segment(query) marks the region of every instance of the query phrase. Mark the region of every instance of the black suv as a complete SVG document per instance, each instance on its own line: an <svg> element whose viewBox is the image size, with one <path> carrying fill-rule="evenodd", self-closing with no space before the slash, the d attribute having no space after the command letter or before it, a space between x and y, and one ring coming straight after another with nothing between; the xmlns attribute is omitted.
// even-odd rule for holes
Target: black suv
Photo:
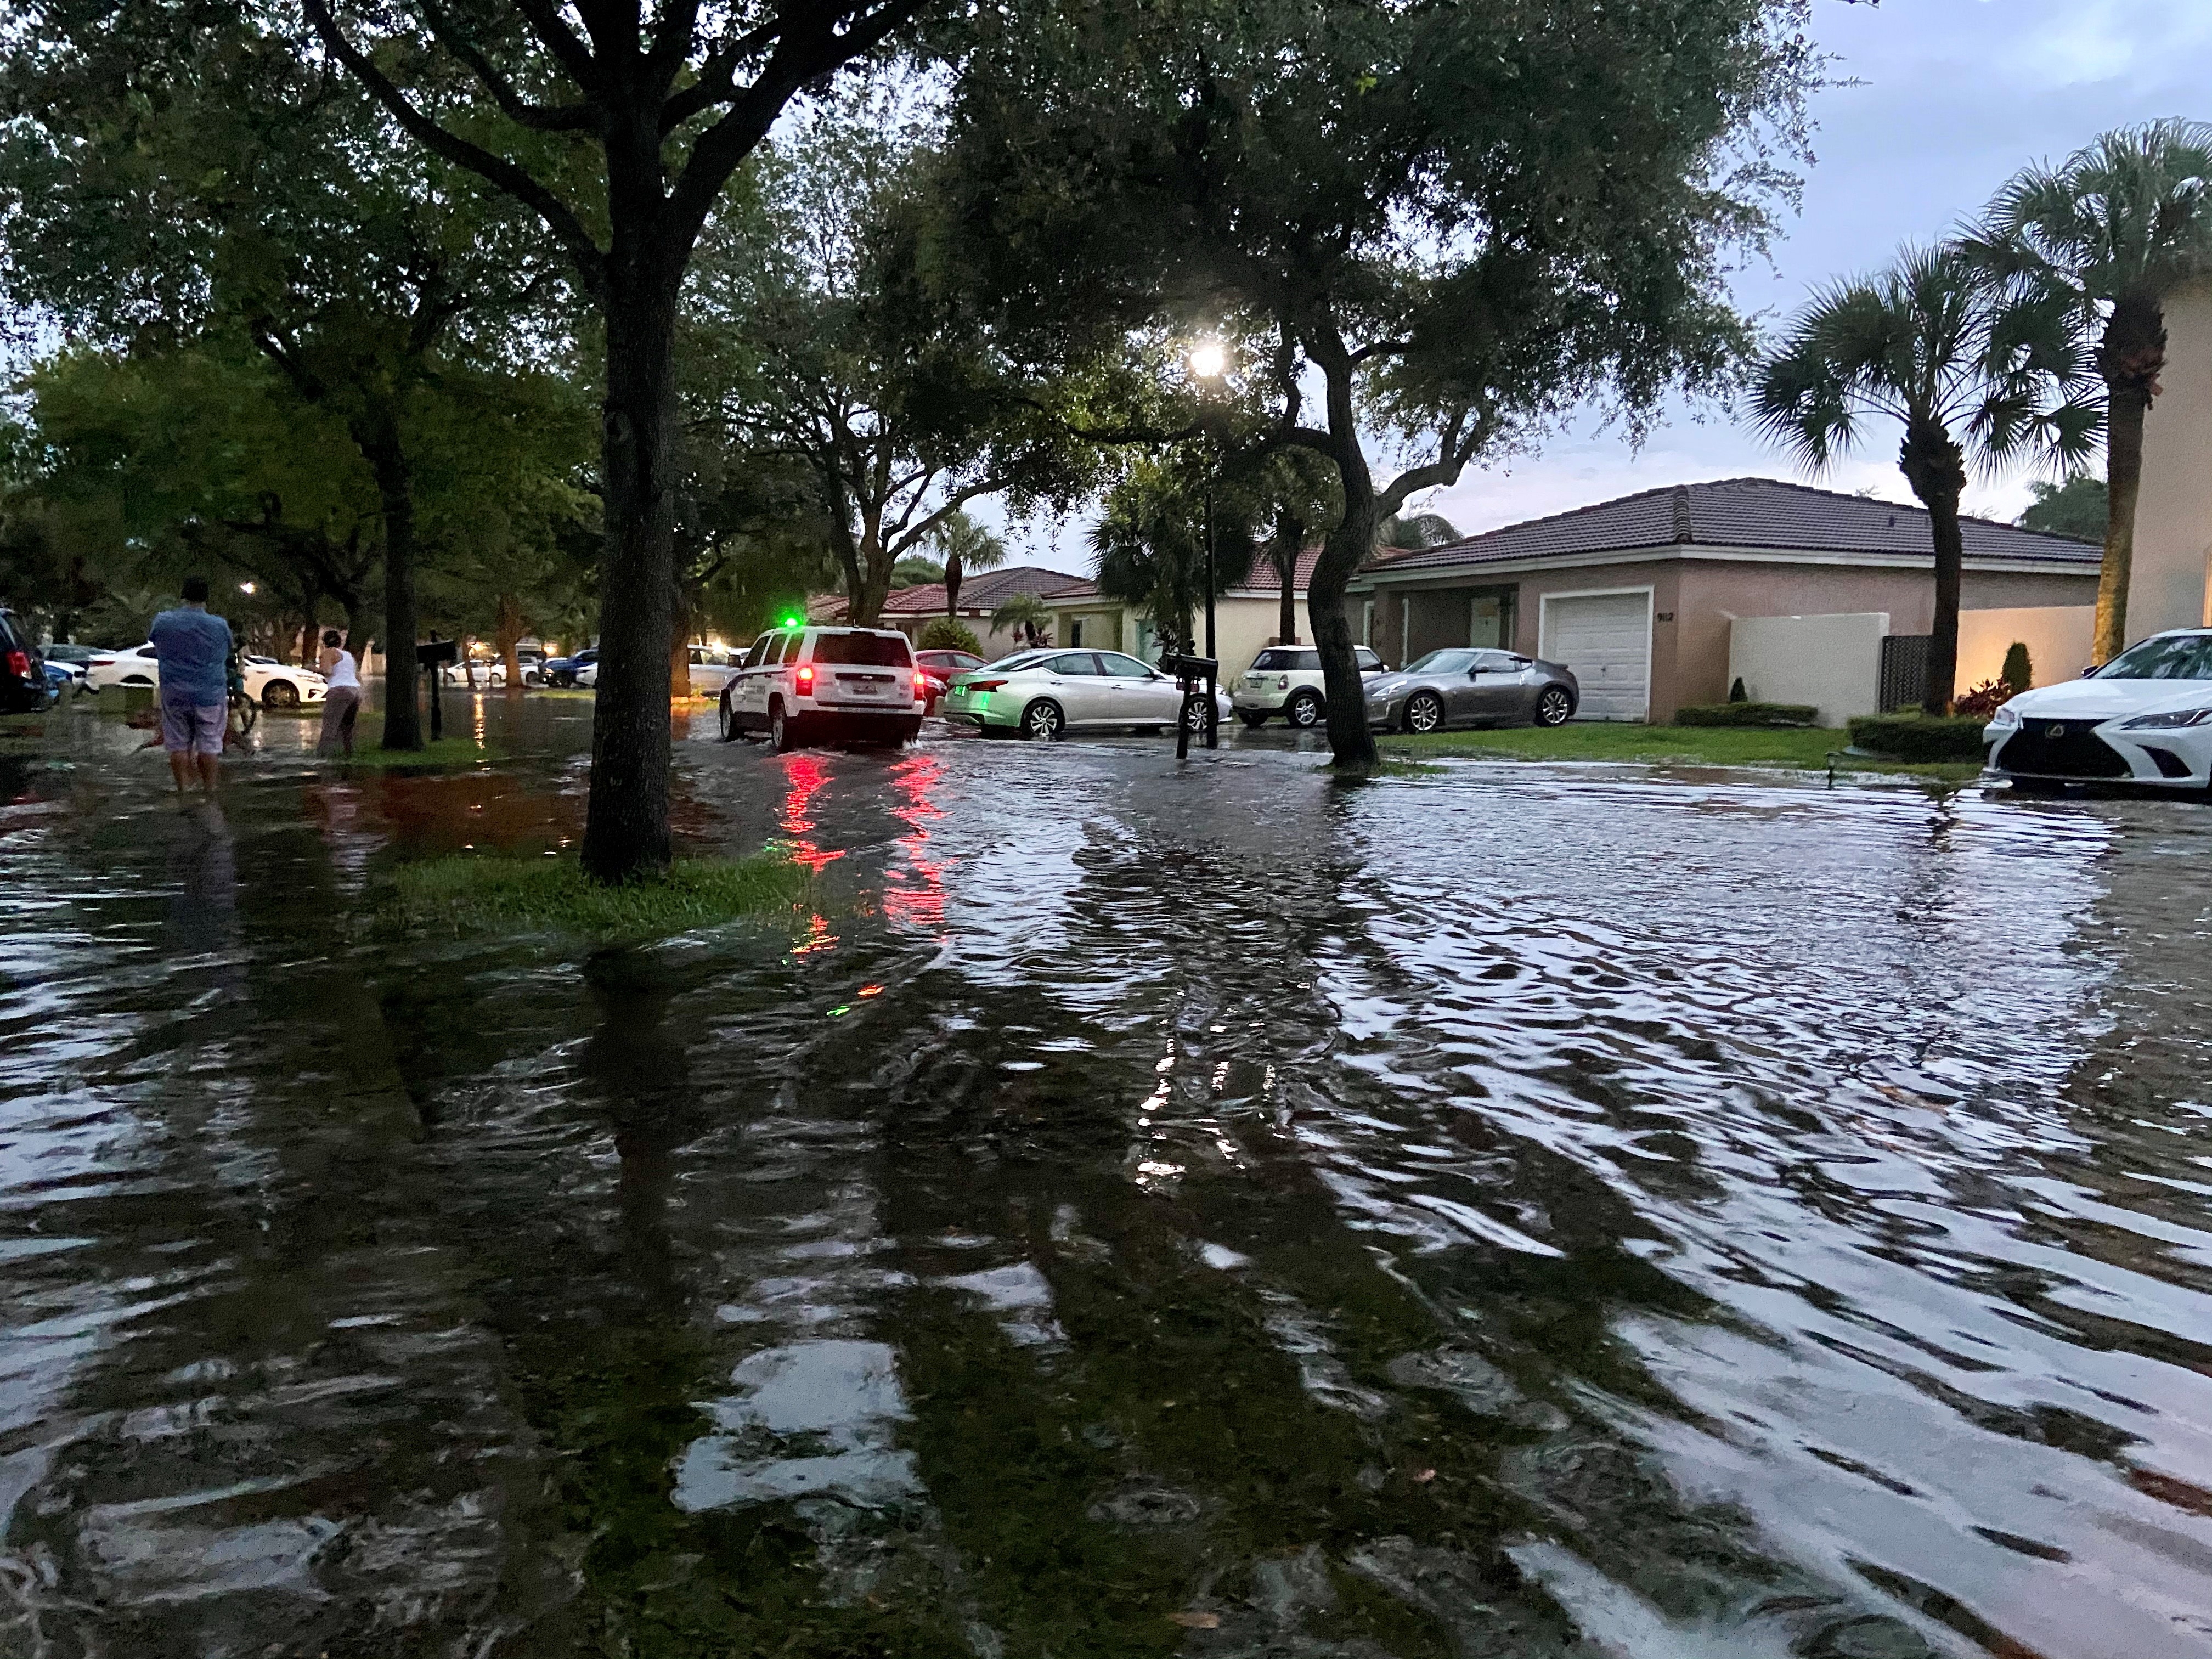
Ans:
<svg viewBox="0 0 2212 1659"><path fill-rule="evenodd" d="M0 606L0 712L15 713L42 710L51 704L55 696L45 672L44 659L30 629L15 613Z"/></svg>

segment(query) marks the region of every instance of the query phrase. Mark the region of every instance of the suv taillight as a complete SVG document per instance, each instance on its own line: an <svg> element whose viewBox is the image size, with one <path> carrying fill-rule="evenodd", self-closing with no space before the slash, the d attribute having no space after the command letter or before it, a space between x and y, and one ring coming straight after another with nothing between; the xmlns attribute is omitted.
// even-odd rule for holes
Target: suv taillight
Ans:
<svg viewBox="0 0 2212 1659"><path fill-rule="evenodd" d="M27 652L19 649L7 652L6 663L10 672L19 678L28 678L31 671L30 659Z"/></svg>

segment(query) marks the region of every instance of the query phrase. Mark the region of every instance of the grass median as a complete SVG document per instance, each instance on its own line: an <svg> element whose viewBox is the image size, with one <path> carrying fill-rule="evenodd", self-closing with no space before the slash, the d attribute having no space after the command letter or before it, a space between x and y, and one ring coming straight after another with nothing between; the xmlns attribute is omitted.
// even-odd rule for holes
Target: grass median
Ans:
<svg viewBox="0 0 2212 1659"><path fill-rule="evenodd" d="M1850 739L1841 729L1793 727L1667 726L1591 722L1549 728L1523 727L1443 732L1420 736L1396 734L1377 739L1382 754L1391 760L1425 760L1449 755L1473 758L1827 770L1830 753L1842 750ZM1973 763L1914 764L1853 756L1838 760L1838 769L1970 781L1981 769Z"/></svg>
<svg viewBox="0 0 2212 1659"><path fill-rule="evenodd" d="M778 850L740 860L680 859L665 872L608 887L588 880L573 857L459 854L401 866L394 874L396 917L405 926L456 934L559 933L605 944L639 943L750 916L792 915L805 898L811 886L809 871Z"/></svg>

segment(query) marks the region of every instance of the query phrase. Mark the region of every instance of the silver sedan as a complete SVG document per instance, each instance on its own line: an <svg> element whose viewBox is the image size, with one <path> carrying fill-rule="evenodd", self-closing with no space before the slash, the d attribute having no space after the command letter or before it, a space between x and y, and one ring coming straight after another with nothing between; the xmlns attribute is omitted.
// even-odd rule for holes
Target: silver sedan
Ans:
<svg viewBox="0 0 2212 1659"><path fill-rule="evenodd" d="M1370 678L1365 685L1369 725L1422 734L1455 726L1528 724L1554 727L1571 720L1579 703L1579 684L1574 674L1563 665L1497 649L1457 647L1431 652L1403 670Z"/></svg>

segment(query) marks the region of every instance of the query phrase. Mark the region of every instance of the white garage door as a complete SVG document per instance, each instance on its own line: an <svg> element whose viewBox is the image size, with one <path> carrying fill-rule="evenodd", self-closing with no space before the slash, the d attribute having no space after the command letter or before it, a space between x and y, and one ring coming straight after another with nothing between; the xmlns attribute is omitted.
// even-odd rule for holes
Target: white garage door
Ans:
<svg viewBox="0 0 2212 1659"><path fill-rule="evenodd" d="M1544 599L1540 655L1572 669L1581 686L1580 719L1641 721L1648 716L1651 597L1646 590L1630 592L1551 597Z"/></svg>

